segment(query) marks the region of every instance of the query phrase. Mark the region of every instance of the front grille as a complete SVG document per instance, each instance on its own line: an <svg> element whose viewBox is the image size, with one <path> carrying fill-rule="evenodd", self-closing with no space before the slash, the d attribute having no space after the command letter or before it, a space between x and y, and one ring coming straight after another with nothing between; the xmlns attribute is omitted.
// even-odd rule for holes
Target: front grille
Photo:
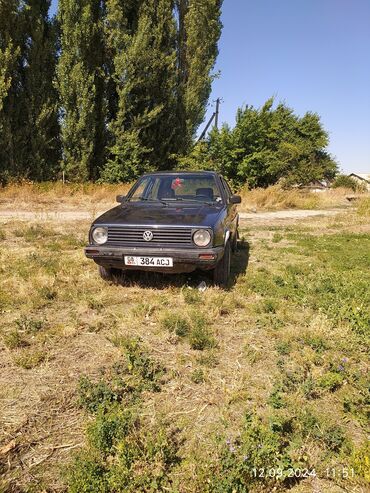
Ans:
<svg viewBox="0 0 370 493"><path fill-rule="evenodd" d="M142 228L114 227L108 227L108 243L118 245L145 246L149 248L154 246L154 245L163 247L170 246L193 246L192 237L192 230L187 228L158 228L160 229ZM143 236L145 231L151 231L153 234L153 239L150 241L145 241Z"/></svg>

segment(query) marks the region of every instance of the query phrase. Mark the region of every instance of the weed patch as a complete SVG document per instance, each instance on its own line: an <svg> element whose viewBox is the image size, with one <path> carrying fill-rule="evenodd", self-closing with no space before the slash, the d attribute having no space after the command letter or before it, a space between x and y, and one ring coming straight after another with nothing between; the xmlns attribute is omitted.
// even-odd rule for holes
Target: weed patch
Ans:
<svg viewBox="0 0 370 493"><path fill-rule="evenodd" d="M15 323L17 327L18 330L27 334L33 334L33 335L39 332L43 329L45 328L45 322L41 320L37 320L26 316L22 316L22 317L16 320Z"/></svg>
<svg viewBox="0 0 370 493"><path fill-rule="evenodd" d="M197 304L201 302L201 296L199 292L199 291L192 289L186 288L182 290L183 299L186 304L191 305Z"/></svg>
<svg viewBox="0 0 370 493"><path fill-rule="evenodd" d="M14 349L28 346L28 343L20 333L19 330L13 330L4 336L4 343L8 349Z"/></svg>
<svg viewBox="0 0 370 493"><path fill-rule="evenodd" d="M207 319L201 314L194 312L191 317L192 325L191 331L189 337L189 342L192 349L199 350L209 349L217 346L216 341L208 327Z"/></svg>
<svg viewBox="0 0 370 493"><path fill-rule="evenodd" d="M172 312L168 312L162 317L161 322L161 326L166 330L170 332L174 332L178 337L184 337L188 335L190 331L190 321L183 316Z"/></svg>
<svg viewBox="0 0 370 493"><path fill-rule="evenodd" d="M263 484L270 487L278 480L288 482L288 471L303 464L292 461L289 452L289 439L283 428L278 427L274 424L265 423L251 414L247 414L239 437L223 439L221 447L219 465L213 466L212 491L219 493L223 492L242 491L248 492L253 485ZM277 476L272 478L269 474L270 469L277 471Z"/></svg>
<svg viewBox="0 0 370 493"><path fill-rule="evenodd" d="M42 350L34 350L24 349L21 353L14 358L14 361L16 365L24 369L30 370L38 366L46 360L47 356L46 352Z"/></svg>
<svg viewBox="0 0 370 493"><path fill-rule="evenodd" d="M164 373L161 365L150 358L137 340L126 339L122 344L125 358L123 363L114 365L109 374L94 383L86 377L79 382L80 405L96 416L87 430L87 445L83 451L78 454L66 474L70 492L80 493L81 491L100 492L111 492L164 491L171 486L170 473L179 461L177 434L161 425L151 425L140 416L140 407L141 393L145 390L159 390L158 378Z"/></svg>
<svg viewBox="0 0 370 493"><path fill-rule="evenodd" d="M204 382L205 380L205 375L203 370L201 369L197 369L193 371L191 375L191 379L195 384L199 384Z"/></svg>
<svg viewBox="0 0 370 493"><path fill-rule="evenodd" d="M103 371L101 377L95 381L85 376L81 377L79 383L78 392L79 396L78 401L79 405L91 413L96 413L101 409L108 409L113 403L130 402L135 401L143 390L158 391L160 387L160 383L165 371L163 367L149 357L147 353L141 346L139 341L123 338L118 342L123 351L123 358L115 364L109 369Z"/></svg>

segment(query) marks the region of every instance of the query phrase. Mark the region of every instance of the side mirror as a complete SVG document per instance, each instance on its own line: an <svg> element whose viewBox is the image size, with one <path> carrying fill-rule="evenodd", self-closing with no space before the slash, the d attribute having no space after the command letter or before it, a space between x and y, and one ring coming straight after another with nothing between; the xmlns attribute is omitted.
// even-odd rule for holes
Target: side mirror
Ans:
<svg viewBox="0 0 370 493"><path fill-rule="evenodd" d="M241 196L237 195L232 195L230 198L230 203L233 204L240 204L241 202Z"/></svg>
<svg viewBox="0 0 370 493"><path fill-rule="evenodd" d="M117 195L116 197L116 201L120 203L124 202L125 198L125 196L123 195Z"/></svg>

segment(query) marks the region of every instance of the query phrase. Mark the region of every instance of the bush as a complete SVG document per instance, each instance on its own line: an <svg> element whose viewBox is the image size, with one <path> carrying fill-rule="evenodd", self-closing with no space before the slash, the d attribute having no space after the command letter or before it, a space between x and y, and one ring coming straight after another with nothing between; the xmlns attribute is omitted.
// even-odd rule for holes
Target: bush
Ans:
<svg viewBox="0 0 370 493"><path fill-rule="evenodd" d="M345 188L353 190L355 192L360 190L361 186L356 180L351 177L347 175L337 175L337 176L332 184L332 188Z"/></svg>
<svg viewBox="0 0 370 493"><path fill-rule="evenodd" d="M118 144L116 144L110 149L112 157L108 162L102 171L99 183L128 183L134 181L145 172L151 171L151 168L147 159L147 155L150 151L141 146L138 132L124 132Z"/></svg>
<svg viewBox="0 0 370 493"><path fill-rule="evenodd" d="M258 483L271 484L278 478L270 478L268 473L270 469L281 470L282 474L280 479L284 479L284 475L293 467L293 462L289 454L289 441L286 435L288 427L283 423L274 423L266 424L256 417L247 414L242 432L239 437L233 440L228 438L222 446L219 463L214 472L211 491L219 493L230 492L248 492L253 484ZM259 470L265 471L264 477L259 477Z"/></svg>
<svg viewBox="0 0 370 493"><path fill-rule="evenodd" d="M79 381L78 390L79 399L78 400L79 405L91 413L97 413L100 408L106 409L115 402L121 402L126 393L131 390L125 383L123 380L115 380L108 382L102 379L96 382L91 381L87 376L82 376Z"/></svg>
<svg viewBox="0 0 370 493"><path fill-rule="evenodd" d="M309 112L302 116L295 115L293 110L284 103L280 103L274 106L274 99L270 98L260 109L249 106L238 109L234 128L224 125L220 130L214 129L206 141L196 145L188 157L179 160L181 167L188 169L194 166L198 169L211 169L220 172L232 182L240 187L247 183L250 188L265 187L275 184L282 180L287 184L305 184L315 180L334 178L338 165L327 151L328 135L322 124L319 115Z"/></svg>

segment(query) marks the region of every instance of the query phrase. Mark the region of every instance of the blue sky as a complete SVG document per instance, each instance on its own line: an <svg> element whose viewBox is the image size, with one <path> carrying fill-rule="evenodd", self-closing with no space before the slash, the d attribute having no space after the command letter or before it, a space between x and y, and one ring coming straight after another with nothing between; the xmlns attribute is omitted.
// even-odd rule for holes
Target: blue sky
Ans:
<svg viewBox="0 0 370 493"><path fill-rule="evenodd" d="M278 101L283 100L299 114L310 110L319 113L330 136L330 152L334 155L345 172L370 172L370 0L224 0L222 20L224 27L220 43L220 53L216 68L222 74L214 83L210 103L219 96L223 98L220 120L233 125L237 108L247 104L260 107L271 95ZM213 109L209 107L208 116L212 114ZM54 8L58 0L53 0Z"/></svg>

